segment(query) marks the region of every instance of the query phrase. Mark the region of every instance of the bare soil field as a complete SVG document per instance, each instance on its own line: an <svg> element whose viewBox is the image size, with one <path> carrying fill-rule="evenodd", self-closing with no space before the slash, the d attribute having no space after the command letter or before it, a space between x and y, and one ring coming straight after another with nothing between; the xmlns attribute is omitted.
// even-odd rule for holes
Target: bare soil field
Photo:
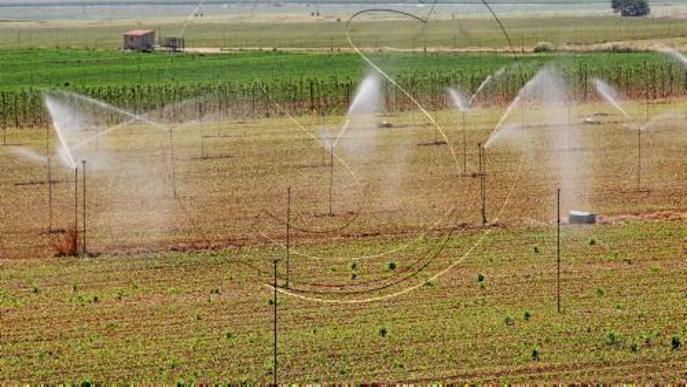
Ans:
<svg viewBox="0 0 687 387"><path fill-rule="evenodd" d="M88 241L92 252L145 249L174 249L253 245L284 241L287 187L291 187L294 238L303 241L370 235L422 234L430 230L443 230L460 225L481 224L477 145L486 141L502 112L495 109L477 109L466 115L466 144L463 148L461 114L447 110L436 114L440 127L437 131L419 112L380 116L375 120L390 122L391 128L377 128L373 121L365 131L345 135L334 153L334 168L330 168L330 153L320 145L320 136L335 136L345 119L330 116L322 126L316 117L280 118L246 121L205 121L169 126L174 134L153 125L125 125L84 146L102 155L88 167L87 196ZM579 196L579 202L603 217L670 211L680 213L686 210L687 169L680 100L650 105L650 116L658 119L656 129L644 134L641 192L637 192L637 136L608 104L576 105L570 119L581 139L587 171L572 184L571 195ZM550 148L555 129L537 124L536 112L515 120L532 120L529 129L486 150L486 214L497 226L508 227L526 224L547 225L555 221L555 193L561 184L555 166L562 154ZM17 156L9 146L0 156L5 172L2 181L2 254L3 258L48 256L54 253L52 246L61 235L47 232L49 227L65 230L73 225L73 172L59 163L59 158L53 153L52 186L48 188L46 165ZM8 133L8 143L20 143L39 154L45 152L46 130L24 130ZM645 106L637 103L630 111L642 121ZM58 137L50 132L50 152L59 147ZM52 188L52 226L49 217L49 188ZM329 216L330 185L333 216ZM169 160L173 142L174 161Z"/></svg>

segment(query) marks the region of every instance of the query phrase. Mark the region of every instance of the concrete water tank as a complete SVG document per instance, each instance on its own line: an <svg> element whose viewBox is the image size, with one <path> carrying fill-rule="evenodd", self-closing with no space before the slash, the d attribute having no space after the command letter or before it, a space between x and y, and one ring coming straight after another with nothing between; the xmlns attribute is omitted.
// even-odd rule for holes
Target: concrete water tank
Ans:
<svg viewBox="0 0 687 387"><path fill-rule="evenodd" d="M596 215L592 213L588 212L580 211L570 211L568 221L569 224L596 224Z"/></svg>

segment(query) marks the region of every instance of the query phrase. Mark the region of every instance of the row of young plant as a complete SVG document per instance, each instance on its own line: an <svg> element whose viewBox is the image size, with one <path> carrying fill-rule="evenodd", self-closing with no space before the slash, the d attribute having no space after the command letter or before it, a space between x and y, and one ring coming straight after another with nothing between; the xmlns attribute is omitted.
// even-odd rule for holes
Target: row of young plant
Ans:
<svg viewBox="0 0 687 387"><path fill-rule="evenodd" d="M125 84L114 86L69 86L64 90L95 98L136 114L149 113L153 118L171 121L183 121L219 115L223 117L268 117L286 112L296 115L316 111L322 114L341 114L349 106L359 79L332 76L327 78L304 78L273 81L213 82L199 83ZM597 98L591 84L591 78L598 77L609 81L630 99L657 99L683 96L687 90L687 73L677 65L670 63L651 63L653 64L593 67L582 64L573 67L561 68L561 72L568 78L574 99L580 101ZM469 94L475 91L493 69L482 71L455 71L429 74L405 73L393 76L400 85L429 109L440 109L447 105L445 89L450 86L459 88ZM9 91L0 91L0 127L41 127L49 122L43 99L46 90L28 88ZM538 69L533 66L515 66L506 69L481 92L476 101L483 105L507 105ZM383 86L387 111L403 111L413 108L411 102L402 91L385 81Z"/></svg>

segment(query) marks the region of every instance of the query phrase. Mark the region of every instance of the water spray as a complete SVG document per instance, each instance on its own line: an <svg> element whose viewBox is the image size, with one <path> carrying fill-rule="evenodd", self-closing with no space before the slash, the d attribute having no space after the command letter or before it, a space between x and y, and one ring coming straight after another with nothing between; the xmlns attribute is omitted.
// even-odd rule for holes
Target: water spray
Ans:
<svg viewBox="0 0 687 387"><path fill-rule="evenodd" d="M484 144L485 148L489 147L492 143L498 136L497 136L502 129L504 123L510 116L514 110L520 102L525 92L527 85L521 89L518 94L513 100L499 120L494 129L487 140Z"/></svg>
<svg viewBox="0 0 687 387"><path fill-rule="evenodd" d="M58 126L54 124L55 130L58 136L58 139L63 149L63 153L66 157L66 161L67 161L71 169L76 169L78 168L70 149L67 144L62 133L62 131Z"/></svg>
<svg viewBox="0 0 687 387"><path fill-rule="evenodd" d="M356 304L373 302L396 297L400 295L405 294L426 285L426 280L420 283L391 294L355 300L334 300L315 297L311 297L298 294L283 289L278 289L279 292L307 301L337 304ZM450 266L431 277L430 281L444 275L465 259L491 231L487 229L478 242L474 245L459 259L451 263ZM349 19L349 24L356 15L367 12L392 12L412 17L414 16L399 11L384 9L369 9L357 13ZM356 52L383 75L387 76L355 47L351 41L347 30L347 36L351 45ZM513 190L512 186L507 196L506 200L499 213L500 214L506 206L510 199ZM420 105L419 107L425 115L432 122L432 117ZM518 175L522 168L522 158L518 168ZM395 86L399 86L391 79L387 78ZM454 153L451 151L454 161L457 161ZM493 14L485 0L483 2ZM418 102L409 95L413 103ZM439 128L439 132L444 135L443 131ZM414 17L419 20L426 21L418 17ZM404 89L399 88L402 92L406 93ZM499 24L503 30L503 27L499 21ZM449 235L447 240L451 240ZM275 285L272 289L276 289Z"/></svg>
<svg viewBox="0 0 687 387"><path fill-rule="evenodd" d="M491 78L491 76L489 76L472 96L469 101L465 101L464 95L454 88L448 88L448 93L452 100L454 105L461 111L462 119L463 166L463 176L467 176L467 131L466 118L467 112L471 107L472 102L481 88L485 86Z"/></svg>
<svg viewBox="0 0 687 387"><path fill-rule="evenodd" d="M505 67L502 67L493 74L487 76L467 101L465 99L457 90L450 88L448 89L449 93L453 100L454 104L458 107L462 114L463 158L463 176L468 176L467 171L467 112L471 110L478 95L495 79L505 72ZM510 106L506 114L507 116L512 109ZM505 118L497 125L497 129L503 122ZM519 97L515 99L519 102ZM516 102L514 100L513 107Z"/></svg>
<svg viewBox="0 0 687 387"><path fill-rule="evenodd" d="M350 34L350 29L354 19L361 15L368 13L392 13L413 19L422 23L426 24L427 20L407 12L386 8L372 8L359 11L350 16L346 24L346 39L353 50L370 66L385 79L413 102L427 119L435 126L435 128L443 138L446 144L450 145L450 141L446 134L429 112L423 107L421 103L395 80L376 64L355 45ZM458 166L458 161L453 147L449 146L449 152L457 168ZM498 19L486 2L486 0L483 0L484 5L488 8L494 17Z"/></svg>
<svg viewBox="0 0 687 387"><path fill-rule="evenodd" d="M473 106L474 102L476 98L487 85L491 82L494 77L493 75L488 75L478 87L471 97L468 103L468 106ZM500 75L501 70L494 74Z"/></svg>
<svg viewBox="0 0 687 387"><path fill-rule="evenodd" d="M658 50L661 52L665 54L670 56L679 63L683 68L687 69L687 57L679 52L671 48L667 47L664 47Z"/></svg>
<svg viewBox="0 0 687 387"><path fill-rule="evenodd" d="M622 114L624 118L629 119L631 118L629 114L622 107L618 102L613 94L617 94L615 90L609 85L599 79L595 79L593 80L595 88L600 95L618 111Z"/></svg>
<svg viewBox="0 0 687 387"><path fill-rule="evenodd" d="M102 131L98 130L96 136L87 138L73 146L74 150L78 149L91 141L94 141L97 137L105 135L130 123L139 121L161 130L162 131L167 130L168 128L150 119L143 115L135 114L122 109L99 100L79 94L66 92L60 92L59 95L66 96L73 100L89 103L99 107L130 118L130 120L117 125L112 126ZM45 95L45 103L50 111L53 103L51 101L55 98L51 95ZM61 142L64 143L59 128L54 124ZM132 134L132 127L130 126L130 132L128 133Z"/></svg>
<svg viewBox="0 0 687 387"><path fill-rule="evenodd" d="M612 87L598 79L594 79L594 84L598 93L627 119L631 118L614 97L615 91ZM636 180L636 188L639 193L641 191L642 155L641 149L642 143L642 132L644 128L637 126L637 157ZM645 92L647 121L645 125L646 127L649 123L649 104L648 87Z"/></svg>

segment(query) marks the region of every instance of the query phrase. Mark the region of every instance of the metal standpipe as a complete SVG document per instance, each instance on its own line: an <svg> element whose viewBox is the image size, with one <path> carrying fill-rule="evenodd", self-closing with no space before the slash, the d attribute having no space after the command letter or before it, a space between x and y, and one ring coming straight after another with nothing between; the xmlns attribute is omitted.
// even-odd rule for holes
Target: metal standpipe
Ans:
<svg viewBox="0 0 687 387"><path fill-rule="evenodd" d="M82 208L83 206L82 215L82 253L85 254L87 253L87 214L86 191L86 160L82 160Z"/></svg>

